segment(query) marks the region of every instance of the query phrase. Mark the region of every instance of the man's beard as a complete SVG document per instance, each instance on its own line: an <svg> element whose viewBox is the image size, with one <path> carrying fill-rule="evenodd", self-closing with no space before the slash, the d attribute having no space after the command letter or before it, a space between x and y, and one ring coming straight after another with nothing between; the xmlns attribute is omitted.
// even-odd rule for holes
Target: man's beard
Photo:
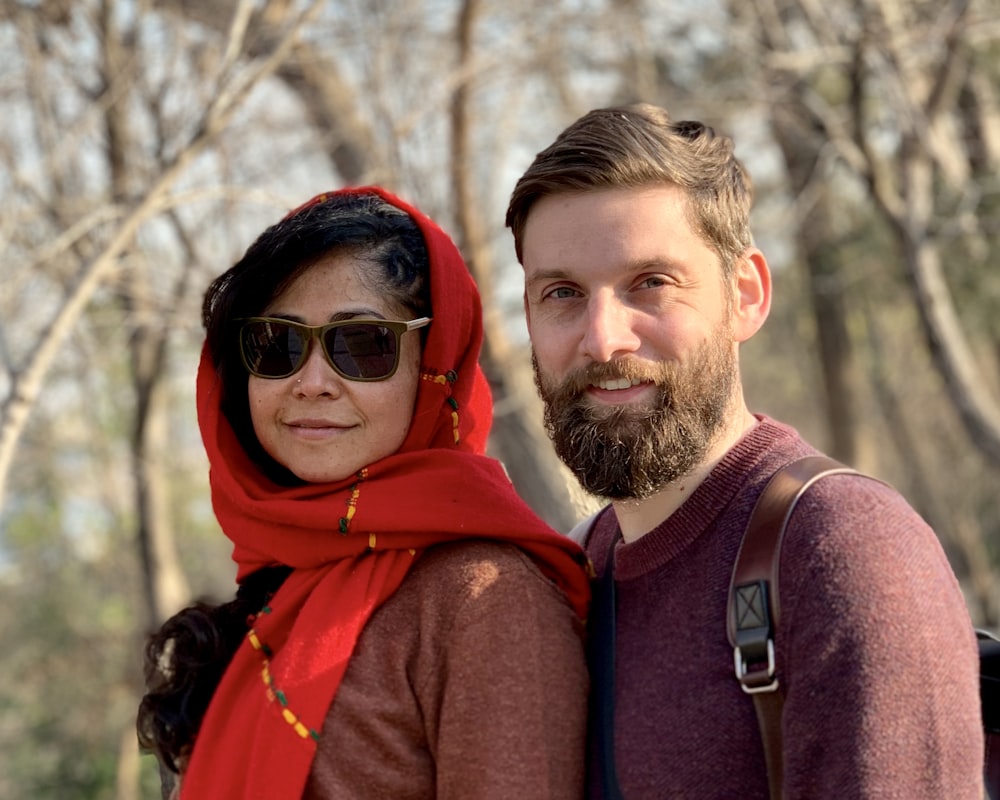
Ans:
<svg viewBox="0 0 1000 800"><path fill-rule="evenodd" d="M545 426L558 454L588 492L612 500L645 499L691 472L704 458L724 422L732 401L737 375L735 355L725 329L720 329L684 365L673 362L650 363L628 359L607 363L593 363L570 374L561 385L542 375L533 353L534 377L544 404ZM608 406L589 400L583 392L594 382L619 378L654 383L657 396L649 403Z"/></svg>

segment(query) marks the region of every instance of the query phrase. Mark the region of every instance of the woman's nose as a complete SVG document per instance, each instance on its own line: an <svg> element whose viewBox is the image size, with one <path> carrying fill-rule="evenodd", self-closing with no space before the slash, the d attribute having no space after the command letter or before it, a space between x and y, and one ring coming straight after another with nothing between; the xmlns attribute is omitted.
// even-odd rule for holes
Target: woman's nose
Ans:
<svg viewBox="0 0 1000 800"><path fill-rule="evenodd" d="M305 396L334 395L339 394L344 379L336 373L326 358L319 341L313 339L303 365L292 377L295 381L294 387L296 392Z"/></svg>

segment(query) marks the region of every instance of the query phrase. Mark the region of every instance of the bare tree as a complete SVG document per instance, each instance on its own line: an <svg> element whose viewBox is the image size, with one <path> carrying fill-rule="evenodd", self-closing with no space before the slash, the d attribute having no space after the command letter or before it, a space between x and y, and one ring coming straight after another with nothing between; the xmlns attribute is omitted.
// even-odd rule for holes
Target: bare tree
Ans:
<svg viewBox="0 0 1000 800"><path fill-rule="evenodd" d="M723 122L727 113L780 110L788 123L757 134L784 159L795 200L787 231L804 234L798 257L811 265L805 278L784 276L774 341L831 337L827 388L813 388L789 350L766 354L771 372L787 380L774 393L812 427L837 414L837 454L874 446L886 471L905 477L924 514L950 533L949 555L966 564L972 598L989 596L990 563L983 532L996 529L986 458L969 451L926 348L915 348L915 368L896 357L920 325L895 226L870 200L870 173L882 168L895 194L911 203L922 195L902 182L902 131L916 130L909 73L888 57L890 42L909 68L937 77L946 10L932 5L759 0L741 6L758 35L765 19L775 39L767 46L712 8L653 0L532 3L523 0L385 0L378 2L142 2L0 3L0 34L13 78L0 84L8 122L0 132L0 183L6 190L0 240L0 605L14 601L18 613L0 616L0 633L19 644L0 659L9 680L0 700L17 710L0 722L0 794L48 797L38 779L72 792L78 779L53 763L119 772L119 795L129 798L137 780L121 731L134 716L139 630L177 604L185 577L194 591L229 592L233 568L211 511L193 408L193 375L201 342L196 297L204 283L232 263L261 228L310 193L341 183L379 182L413 200L453 232L483 293L486 339L483 360L496 400L491 452L507 464L517 489L555 526L565 528L589 503L557 462L542 429L521 312L522 278L502 216L514 179L565 124L591 107L642 98ZM924 222L930 243L951 258L948 288L983 375L995 379L981 355L1000 338L984 298L990 284L979 276L998 234L986 212L996 200L997 84L987 51L997 32L986 21L997 0L972 0L952 39L970 56L961 81L942 83L942 129L919 140L930 153L934 211ZM877 26L897 6L907 16L899 30L934 43L929 56L904 37L889 42ZM799 280L812 280L817 323L808 325L787 289ZM766 174L758 186L766 209L780 176ZM77 538L93 513L101 536ZM956 257L957 242L966 283L955 283ZM855 75L864 100L850 105ZM51 716L65 733L53 740ZM872 305L862 314L859 291Z"/></svg>
<svg viewBox="0 0 1000 800"><path fill-rule="evenodd" d="M505 464L519 493L557 529L568 530L575 523L576 513L568 494L568 478L547 442L526 361L520 361L512 356L506 328L495 297L493 284L497 271L490 246L488 221L482 218L483 203L477 202L474 183L477 155L475 151L472 123L475 66L478 56L474 34L482 13L482 0L462 0L456 22L457 73L465 78L455 86L451 106L451 178L459 243L483 297L485 334L481 361L498 406L505 411L496 417L493 441L498 455Z"/></svg>
<svg viewBox="0 0 1000 800"><path fill-rule="evenodd" d="M964 324L943 266L966 262L969 274L988 275L989 241L996 242L995 187L997 117L991 78L998 66L988 57L988 43L997 37L995 1L949 3L870 1L822 6L807 0L759 0L733 9L752 24L772 128L782 151L799 207L797 237L810 276L836 455L852 460L861 431L854 352L865 347L872 386L916 503L954 549L958 574L968 575L982 616L996 619L996 591L988 587L991 569L980 530L970 520L974 495L948 477L931 480L928 475L939 468L943 442L924 424L918 438L905 425L918 425L910 409L912 386L902 392L891 387L887 371L895 366L878 339L887 325L869 310L879 277L885 282L888 265L898 265L898 278L910 295L890 301L912 308L928 355L951 401L951 410L920 410L926 416L954 413L964 426L968 443L995 472L1000 465L1000 403L989 387L996 386L996 370L975 330ZM880 248L875 222L893 248L859 266L855 237ZM867 308L867 323L850 333L852 305ZM851 182L864 193L850 192Z"/></svg>
<svg viewBox="0 0 1000 800"><path fill-rule="evenodd" d="M966 0L946 4L873 0L848 9L795 1L761 0L752 6L774 77L802 116L802 126L815 132L837 155L841 163L863 181L894 236L930 353L969 432L970 440L995 464L1000 466L1000 403L989 393L943 272L942 250L947 247L951 230L944 223L956 196L971 189L977 197L981 193L971 182L972 167L997 169L995 142L978 139L976 133L997 129L996 105L971 106L962 97L983 91L989 84L972 55L977 33L988 24L988 0L981 19ZM983 236L982 219L973 213L963 217L973 236ZM832 84L843 88L848 96L841 98L823 91Z"/></svg>
<svg viewBox="0 0 1000 800"><path fill-rule="evenodd" d="M107 242L76 276L65 300L47 326L48 332L25 363L16 367L9 376L11 388L3 405L0 420L0 501L3 493L16 445L54 355L96 290L115 268L118 258L127 250L140 226L149 219L170 209L175 203L170 197L170 190L195 160L220 134L255 84L274 72L287 56L303 24L315 14L320 5L314 3L309 11L302 13L267 59L244 72L220 75L214 100L206 110L190 138L151 183L144 194L123 209L113 205L114 212L106 212L98 218L121 215L121 221ZM49 257L48 247L37 254L39 258ZM90 229L84 227L78 235L88 233Z"/></svg>

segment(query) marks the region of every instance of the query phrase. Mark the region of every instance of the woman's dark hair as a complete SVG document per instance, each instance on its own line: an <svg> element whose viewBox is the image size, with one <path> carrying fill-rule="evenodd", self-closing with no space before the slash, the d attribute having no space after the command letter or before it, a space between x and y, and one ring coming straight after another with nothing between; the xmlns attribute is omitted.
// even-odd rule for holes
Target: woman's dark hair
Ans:
<svg viewBox="0 0 1000 800"><path fill-rule="evenodd" d="M431 316L427 246L416 222L405 212L375 194L333 194L313 202L264 231L235 265L211 282L204 299L203 316L209 353L222 381L222 409L250 458L267 474L281 484L297 480L264 452L252 430L247 389L248 375L239 354L237 318L259 315L270 302L306 269L332 253L348 253L373 268L361 278L417 316ZM258 570L243 581L234 600L220 605L198 602L177 613L149 638L145 653L146 692L138 711L137 730L140 746L155 753L166 768L176 773L190 752L210 700L226 668L249 629L250 621L278 590L291 570L288 566Z"/></svg>
<svg viewBox="0 0 1000 800"><path fill-rule="evenodd" d="M250 620L270 599L291 571L289 567L273 567L259 570L248 577L240 587L234 600L220 605L197 602L174 615L147 641L144 667L147 691L140 704L137 720L138 741L141 747L156 754L162 764L173 772L180 772L179 762L188 756L210 700L226 667L249 628Z"/></svg>

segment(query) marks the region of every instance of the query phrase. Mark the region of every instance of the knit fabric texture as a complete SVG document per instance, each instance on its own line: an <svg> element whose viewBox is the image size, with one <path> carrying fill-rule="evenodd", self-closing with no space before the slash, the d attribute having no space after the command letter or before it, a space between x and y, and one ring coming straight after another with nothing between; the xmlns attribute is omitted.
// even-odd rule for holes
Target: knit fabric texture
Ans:
<svg viewBox="0 0 1000 800"><path fill-rule="evenodd" d="M784 800L879 798L885 800L981 800L983 743L979 708L977 647L964 599L936 535L894 489L864 477L837 475L823 478L806 491L792 515L783 544L779 577L782 614L776 640L778 678L786 696L783 714ZM753 702L738 686L726 633L727 592L736 553L752 508L772 473L796 458L817 453L791 428L763 416L673 515L639 540L625 545L612 512L602 513L587 547L601 572L613 537L620 538L613 554L617 599L615 755L618 777L626 798L766 799L769 795L764 755ZM589 781L591 797L600 797L599 783L593 773Z"/></svg>
<svg viewBox="0 0 1000 800"><path fill-rule="evenodd" d="M372 617L362 634L323 728L304 800L430 800L580 799L583 793L588 680L583 649L583 626L560 592L522 551L510 545L484 541L465 541L429 547L398 590Z"/></svg>

